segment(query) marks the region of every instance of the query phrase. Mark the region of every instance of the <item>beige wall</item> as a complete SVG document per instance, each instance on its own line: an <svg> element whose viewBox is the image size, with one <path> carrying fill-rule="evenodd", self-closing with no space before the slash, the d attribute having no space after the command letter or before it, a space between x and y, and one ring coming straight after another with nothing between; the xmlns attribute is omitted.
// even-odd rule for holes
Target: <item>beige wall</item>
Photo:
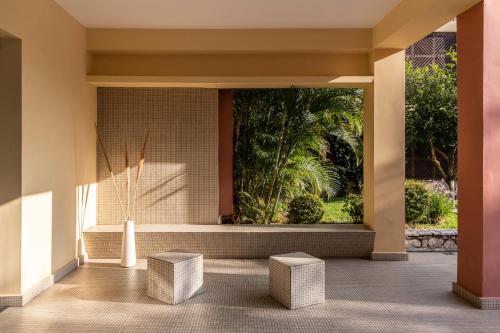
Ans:
<svg viewBox="0 0 500 333"><path fill-rule="evenodd" d="M173 53L196 54L203 53L207 54L236 53L240 54L285 53L365 53L371 50L372 36L372 29L167 29L163 30L147 29L88 29L87 39L89 51L93 53L108 54L129 53L138 54L151 53L162 54Z"/></svg>
<svg viewBox="0 0 500 333"><path fill-rule="evenodd" d="M37 282L54 272L75 258L76 211L75 189L78 184L95 181L95 171L91 166L95 161L95 141L92 129L92 122L95 118L95 89L86 83L87 60L85 29L51 0L0 0L0 28L18 37L22 42L22 205L21 238L23 242L21 253L21 292L28 290ZM14 248L9 253L19 251Z"/></svg>
<svg viewBox="0 0 500 333"><path fill-rule="evenodd" d="M1 158L0 169L0 294L14 294L20 292L20 280L21 268L20 264L21 234L21 102L21 42L15 38L5 39L0 38L0 154Z"/></svg>

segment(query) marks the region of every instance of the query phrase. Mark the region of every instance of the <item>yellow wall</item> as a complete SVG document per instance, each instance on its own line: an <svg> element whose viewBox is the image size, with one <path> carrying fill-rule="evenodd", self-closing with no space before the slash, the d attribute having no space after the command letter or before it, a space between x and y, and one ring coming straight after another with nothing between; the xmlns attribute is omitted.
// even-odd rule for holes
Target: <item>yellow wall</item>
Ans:
<svg viewBox="0 0 500 333"><path fill-rule="evenodd" d="M22 40L22 207L21 238L23 242L21 256L22 293L75 258L76 211L75 186L85 182L95 182L95 141L92 126L96 111L95 89L86 83L87 60L86 30L52 0L0 0L0 28ZM19 249L13 248L8 255L15 255Z"/></svg>

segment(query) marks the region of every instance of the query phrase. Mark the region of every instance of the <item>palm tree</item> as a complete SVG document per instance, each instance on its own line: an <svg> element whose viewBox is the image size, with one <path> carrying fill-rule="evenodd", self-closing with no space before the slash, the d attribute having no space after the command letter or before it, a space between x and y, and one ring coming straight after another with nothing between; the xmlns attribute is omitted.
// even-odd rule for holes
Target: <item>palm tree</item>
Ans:
<svg viewBox="0 0 500 333"><path fill-rule="evenodd" d="M235 92L235 143L234 150L235 170L236 208L241 218L255 222L270 223L273 219L279 204L305 192L320 194L334 195L340 184L334 166L325 158L329 149L326 136L331 135L341 138L350 144L354 151L359 152L359 140L361 129L361 117L357 104L361 98L358 90L308 89L277 89L273 90L243 90Z"/></svg>

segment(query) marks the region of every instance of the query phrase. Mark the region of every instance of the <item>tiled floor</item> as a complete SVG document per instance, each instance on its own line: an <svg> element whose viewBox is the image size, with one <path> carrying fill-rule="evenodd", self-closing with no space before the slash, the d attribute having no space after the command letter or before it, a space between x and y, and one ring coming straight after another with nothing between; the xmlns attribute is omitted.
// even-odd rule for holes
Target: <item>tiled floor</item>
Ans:
<svg viewBox="0 0 500 333"><path fill-rule="evenodd" d="M176 306L169 306L147 297L145 261L141 260L136 269L121 269L116 262L104 261L87 263L22 308L9 308L0 313L0 332L82 331L123 332L172 332L246 331L257 332L480 332L500 332L500 311L483 311L473 308L450 292L456 269L456 256L437 253L412 253L409 262L378 262L356 259L329 259L326 263L326 303L291 311L284 308L268 296L268 265L266 260L205 260L205 293Z"/></svg>

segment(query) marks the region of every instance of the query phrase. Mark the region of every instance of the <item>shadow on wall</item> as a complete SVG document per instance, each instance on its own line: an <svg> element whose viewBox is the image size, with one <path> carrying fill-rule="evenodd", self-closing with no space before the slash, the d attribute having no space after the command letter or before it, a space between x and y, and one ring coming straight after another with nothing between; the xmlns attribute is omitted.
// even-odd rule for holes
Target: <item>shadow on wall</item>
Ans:
<svg viewBox="0 0 500 333"><path fill-rule="evenodd" d="M171 197L184 190L185 186L185 175L182 171L177 174L171 176L167 179L158 183L159 184L143 193L139 198L144 199L148 202L150 202L149 207L159 204L165 200L167 200Z"/></svg>
<svg viewBox="0 0 500 333"><path fill-rule="evenodd" d="M21 126L22 116L21 103L22 97L21 88L21 40L12 38L1 38L8 35L0 30L0 108L1 112L0 131L0 156L2 156L2 163L0 163L0 205L4 204L21 197L21 153L22 135Z"/></svg>
<svg viewBox="0 0 500 333"><path fill-rule="evenodd" d="M21 91L21 41L0 30L0 154L1 158L0 169L0 294L19 294L21 289L21 218L22 184L21 180L22 166L21 162L22 146L22 136L21 125L22 121L21 102L22 98Z"/></svg>

